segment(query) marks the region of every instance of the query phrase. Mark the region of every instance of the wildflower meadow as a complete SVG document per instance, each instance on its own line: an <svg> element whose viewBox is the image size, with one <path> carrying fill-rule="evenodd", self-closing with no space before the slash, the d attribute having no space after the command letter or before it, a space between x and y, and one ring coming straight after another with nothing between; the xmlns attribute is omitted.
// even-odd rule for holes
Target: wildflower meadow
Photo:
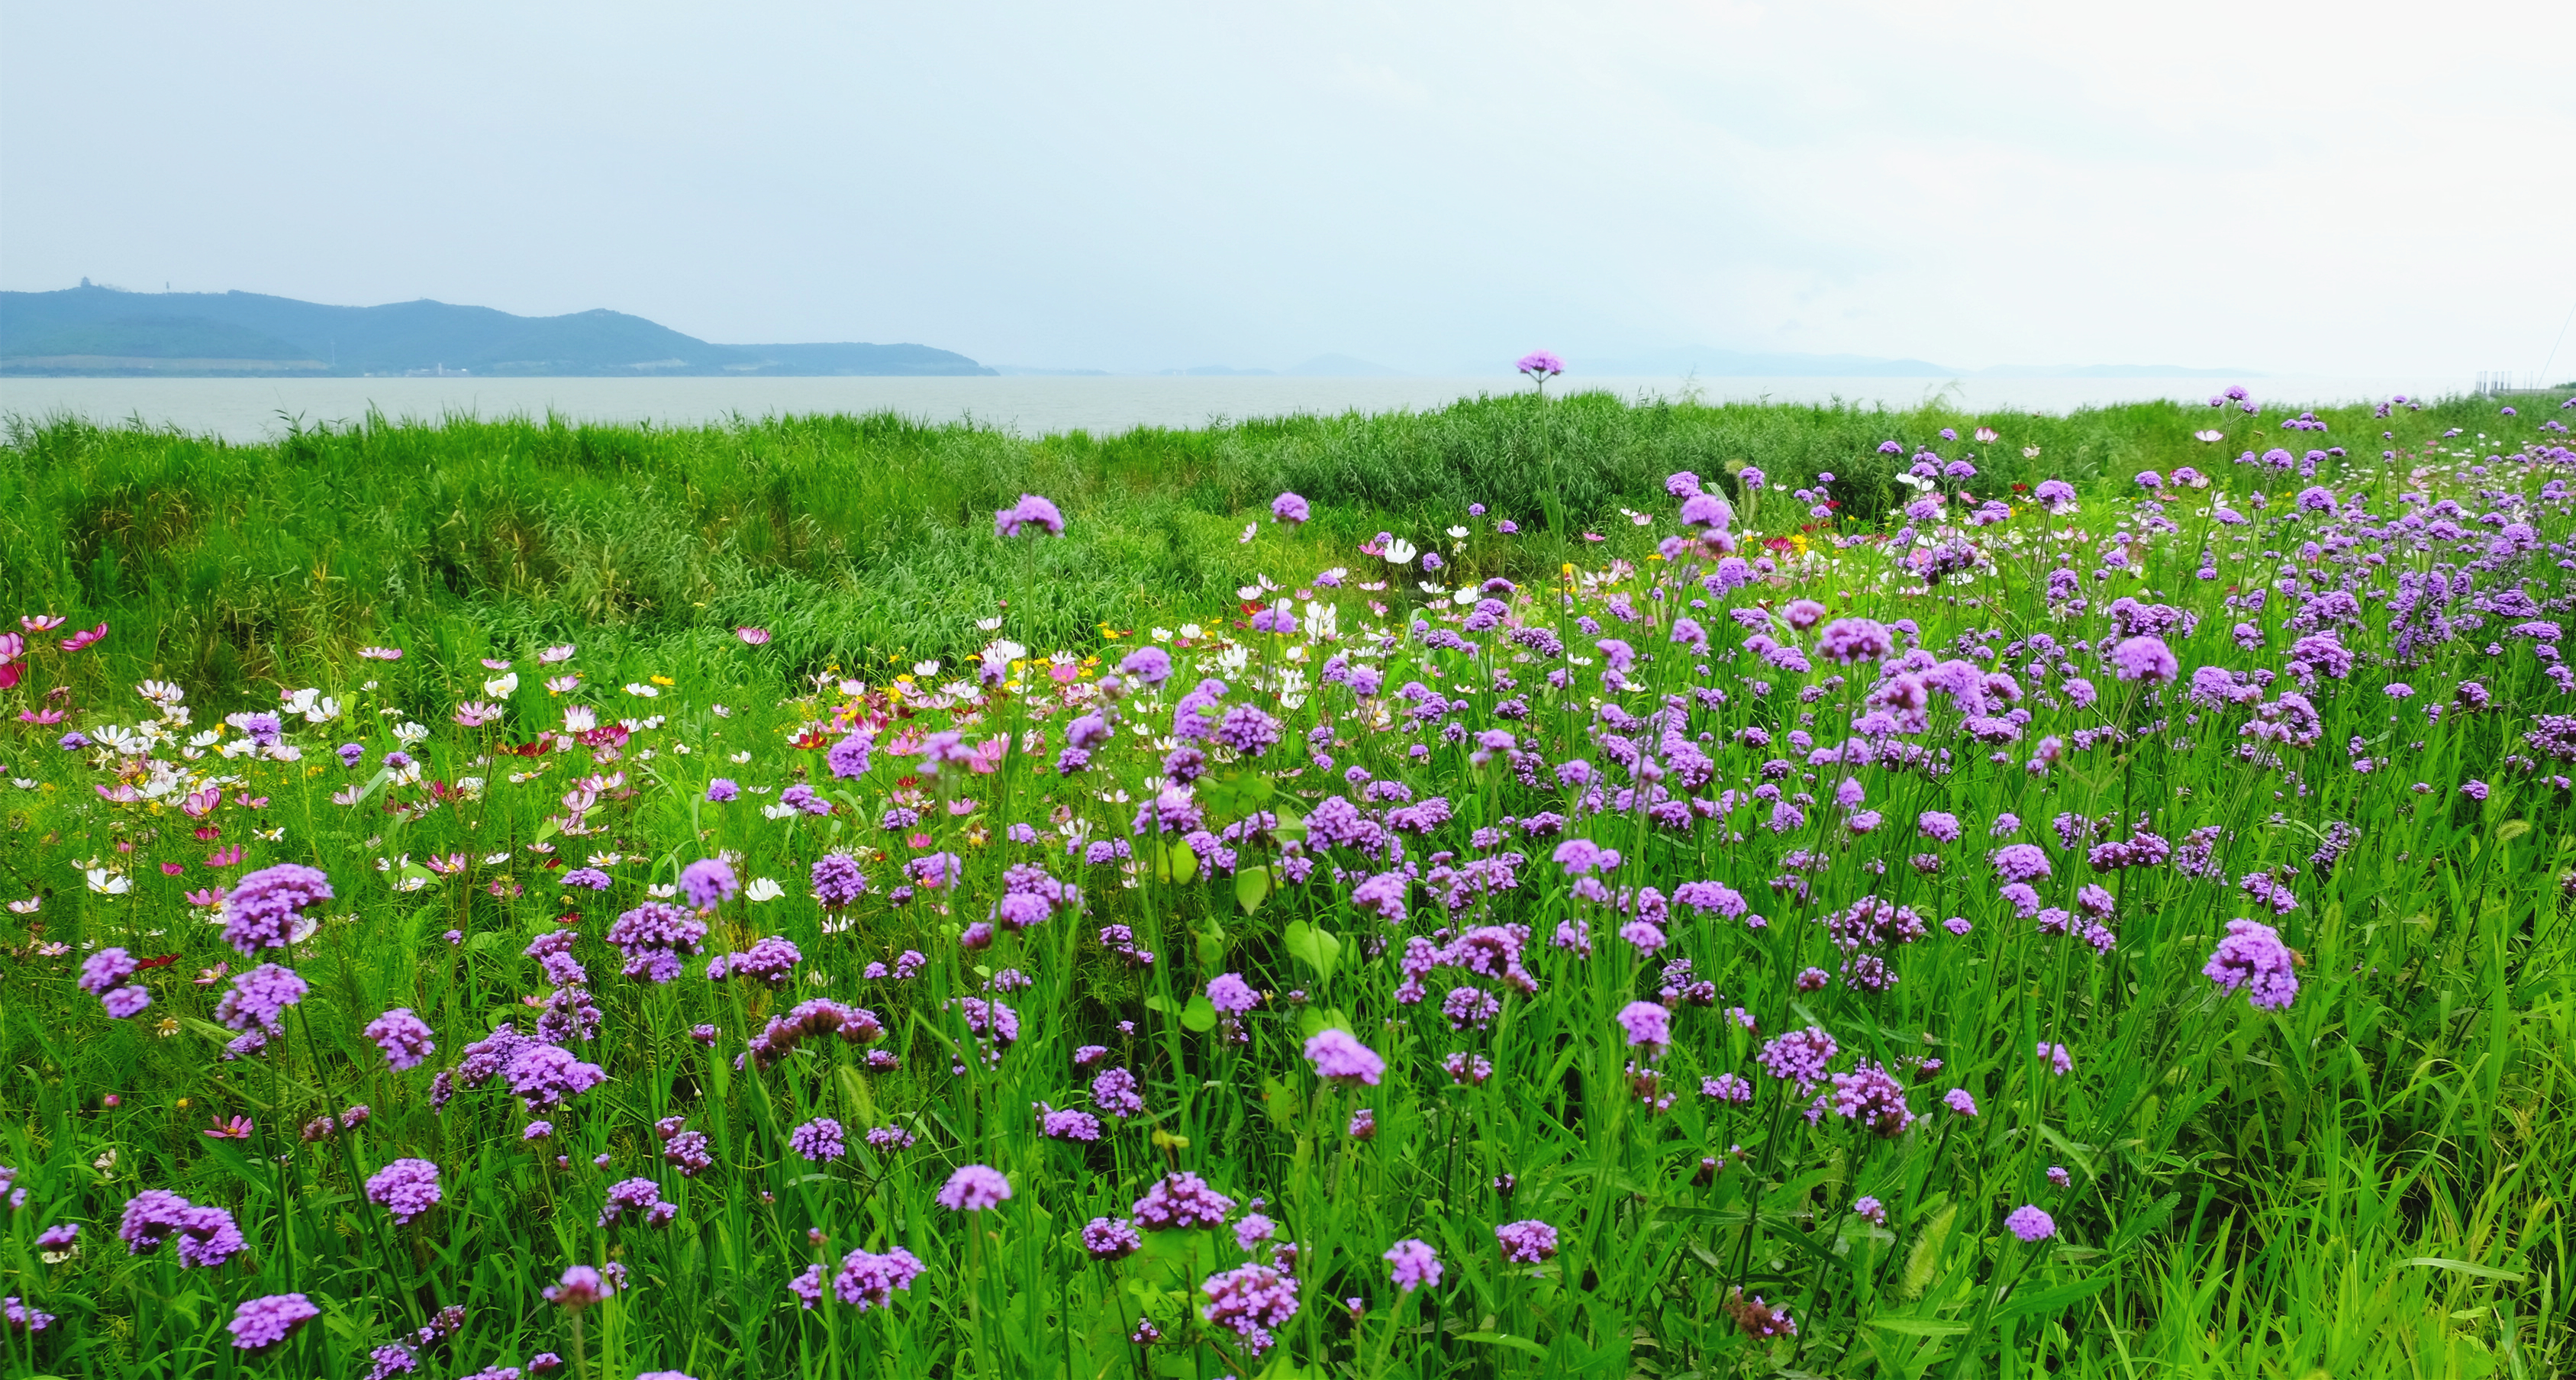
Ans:
<svg viewBox="0 0 2576 1380"><path fill-rule="evenodd" d="M309 627L201 616L274 598L216 551L147 569L133 553L255 515L257 476L202 513L119 489L126 520L21 532L0 646L0 1273L10 1374L127 1377L988 1377L2561 1375L2576 1367L2566 1211L2576 1172L2576 672L2561 655L2576 598L2574 401L2406 400L2320 412L2266 406L2239 388L2062 460L2067 421L1789 409L1683 466L1664 442L1720 423L1538 392L1392 437L1508 421L1519 441L1422 459L1437 484L1323 426L1189 440L1197 516L1157 510L1087 442L1046 462L987 458L984 485L804 526L759 479L700 559L710 570L896 523L945 562L908 627L886 580L804 574L758 619L742 592L580 604L625 577L501 542L458 490L387 485L400 450L551 431L379 429L258 450L277 484L403 523L464 550L336 594L357 559L309 534L269 581L314 591ZM201 443L64 426L13 432L8 465L22 515L77 506L48 476ZM378 457L378 480L311 458L337 445ZM878 623L845 638L815 611L863 604ZM367 614L436 595L438 618Z"/></svg>

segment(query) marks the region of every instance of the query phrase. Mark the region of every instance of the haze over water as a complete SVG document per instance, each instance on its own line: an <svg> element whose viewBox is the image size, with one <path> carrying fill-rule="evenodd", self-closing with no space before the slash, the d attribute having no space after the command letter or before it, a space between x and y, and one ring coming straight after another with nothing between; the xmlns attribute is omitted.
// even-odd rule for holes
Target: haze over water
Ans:
<svg viewBox="0 0 2576 1380"><path fill-rule="evenodd" d="M778 415L892 411L934 423L969 418L1025 435L1076 430L1115 434L1138 426L1199 427L1221 419L1435 409L1464 398L1527 390L1516 378L1100 377L546 378L260 379L0 378L0 416L35 421L71 414L107 425L134 421L247 443L282 434L292 418L307 426L356 422L372 409L391 419L560 414L580 421L694 424ZM1625 398L1820 403L1840 400L1901 410L1943 397L1961 410L2063 412L2087 405L2167 398L2200 403L2229 380L2198 378L1588 378L1571 374L1549 386L1552 394L1605 390ZM2468 390L2470 378L2319 377L2242 379L2259 401L2307 405Z"/></svg>

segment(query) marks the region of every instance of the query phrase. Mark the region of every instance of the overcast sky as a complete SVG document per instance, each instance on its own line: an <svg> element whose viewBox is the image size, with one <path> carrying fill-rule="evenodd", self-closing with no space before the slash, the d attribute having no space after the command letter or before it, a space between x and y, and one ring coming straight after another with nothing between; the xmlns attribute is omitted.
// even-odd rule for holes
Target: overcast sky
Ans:
<svg viewBox="0 0 2576 1380"><path fill-rule="evenodd" d="M2040 3L1067 5L189 4L0 0L0 286L240 289L353 305L429 297L538 315L612 306L718 342L922 341L991 362L1137 369L1206 364L1283 367L1328 350L1439 373L1547 347L1581 361L1680 345L1921 357L1952 365L2155 363L2373 375L2539 369L2576 299L2576 86L2567 79L2576 4Z"/></svg>

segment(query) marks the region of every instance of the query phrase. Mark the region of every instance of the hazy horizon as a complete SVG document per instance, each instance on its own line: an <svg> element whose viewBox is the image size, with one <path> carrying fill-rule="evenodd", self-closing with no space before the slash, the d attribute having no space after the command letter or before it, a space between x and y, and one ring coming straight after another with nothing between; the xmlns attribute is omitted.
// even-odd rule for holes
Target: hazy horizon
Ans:
<svg viewBox="0 0 2576 1380"><path fill-rule="evenodd" d="M2130 364L2369 376L2576 369L2559 338L2576 296L2564 225L2576 202L2547 152L2576 145L2576 104L2545 82L2504 81L2513 54L2565 48L2576 13L2473 4L2426 28L2419 9L2196 4L2113 13L2029 4L1899 5L1316 6L1285 14L1148 4L1108 13L1019 5L970 10L455 5L391 13L292 3L239 12L131 2L57 8L10 0L0 61L0 288L36 291L92 281L364 305L428 298L542 316L609 307L712 342L916 341L999 366L1151 371L1216 365L1281 370L1333 353L1424 376L1499 369L1531 347L1582 360L1646 360L1677 348L1925 359L1953 369Z"/></svg>

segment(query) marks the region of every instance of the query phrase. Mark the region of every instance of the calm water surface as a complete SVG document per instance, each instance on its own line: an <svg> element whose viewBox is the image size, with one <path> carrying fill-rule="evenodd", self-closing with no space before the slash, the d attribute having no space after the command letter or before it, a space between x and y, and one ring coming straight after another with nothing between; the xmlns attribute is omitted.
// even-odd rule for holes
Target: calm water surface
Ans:
<svg viewBox="0 0 2576 1380"><path fill-rule="evenodd" d="M1139 426L1198 427L1221 419L1438 408L1459 399L1527 389L1518 378L1030 377L943 378L405 379L0 379L0 416L37 419L69 414L108 424L133 420L246 442L276 436L295 418L307 425L355 421L373 410L395 419L561 415L585 421L691 424L778 415L888 411L934 421L972 419L1028 435L1077 430L1113 434ZM1966 410L2067 411L2084 405L2163 398L2203 400L2226 381L2197 379L1569 378L1550 389L1608 390L1624 397L1825 402L1838 399L1903 409L1942 395ZM2258 399L2307 405L2467 390L2469 378L2279 377L2245 380Z"/></svg>

